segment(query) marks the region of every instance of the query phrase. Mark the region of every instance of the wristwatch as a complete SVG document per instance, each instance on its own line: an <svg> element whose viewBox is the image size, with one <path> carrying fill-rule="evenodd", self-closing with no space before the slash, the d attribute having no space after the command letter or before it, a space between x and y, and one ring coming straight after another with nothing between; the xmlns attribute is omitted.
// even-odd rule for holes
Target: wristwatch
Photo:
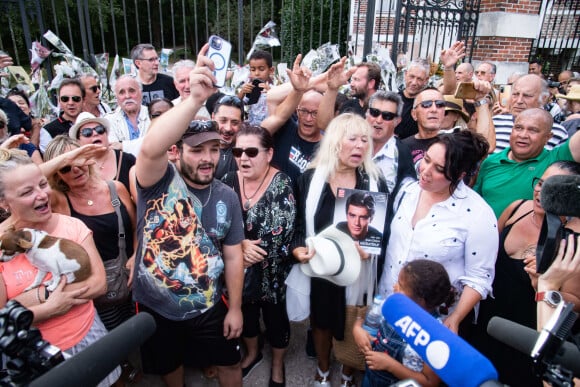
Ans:
<svg viewBox="0 0 580 387"><path fill-rule="evenodd" d="M488 102L487 98L484 98L480 100L473 103L475 104L472 104L476 107L478 107L488 104Z"/></svg>
<svg viewBox="0 0 580 387"><path fill-rule="evenodd" d="M547 303L550 307L555 308L563 299L563 298L560 292L556 291L547 291L545 292L540 292L536 293L535 300L537 302L543 301Z"/></svg>

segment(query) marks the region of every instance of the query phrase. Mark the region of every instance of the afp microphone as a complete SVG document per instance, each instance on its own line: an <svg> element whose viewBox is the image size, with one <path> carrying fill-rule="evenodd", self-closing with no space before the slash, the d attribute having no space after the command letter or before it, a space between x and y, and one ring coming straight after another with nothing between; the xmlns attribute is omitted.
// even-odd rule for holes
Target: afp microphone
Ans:
<svg viewBox="0 0 580 387"><path fill-rule="evenodd" d="M489 321L487 329L488 334L503 343L523 353L530 355L538 340L540 333L533 329L505 319L495 316ZM562 346L553 359L552 363L561 365L564 368L571 371L575 377L580 377L580 351L576 346L569 342L564 342Z"/></svg>
<svg viewBox="0 0 580 387"><path fill-rule="evenodd" d="M142 312L119 325L105 336L33 381L29 386L34 387L61 387L92 386L96 385L101 381L113 370L127 358L129 354L151 336L155 330L156 326L154 319L150 314Z"/></svg>
<svg viewBox="0 0 580 387"><path fill-rule="evenodd" d="M403 294L396 293L388 297L384 303L382 311L386 320L395 330L422 358L446 384L452 387L477 387L483 384L490 385L501 385L497 382L498 374L491 362L477 351L461 338L455 334L411 300Z"/></svg>

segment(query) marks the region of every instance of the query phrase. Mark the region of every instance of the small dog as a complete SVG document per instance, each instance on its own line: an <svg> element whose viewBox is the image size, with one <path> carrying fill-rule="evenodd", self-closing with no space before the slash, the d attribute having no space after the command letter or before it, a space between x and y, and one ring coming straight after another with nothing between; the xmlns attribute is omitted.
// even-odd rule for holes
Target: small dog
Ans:
<svg viewBox="0 0 580 387"><path fill-rule="evenodd" d="M27 291L40 285L47 273L51 272L52 278L44 283L48 291L54 291L61 279L61 275L66 275L67 283L78 282L86 279L91 275L90 258L85 249L77 243L67 239L50 236L44 231L34 229L24 228L17 230L9 230L0 237L0 249L4 252L0 260L9 262L16 254L25 253L29 261L39 270L33 283L24 290Z"/></svg>

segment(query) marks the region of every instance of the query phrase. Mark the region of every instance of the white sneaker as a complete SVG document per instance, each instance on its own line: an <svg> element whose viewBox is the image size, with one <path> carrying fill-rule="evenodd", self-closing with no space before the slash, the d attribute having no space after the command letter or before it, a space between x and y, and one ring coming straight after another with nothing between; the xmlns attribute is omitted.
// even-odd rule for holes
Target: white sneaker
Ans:
<svg viewBox="0 0 580 387"><path fill-rule="evenodd" d="M312 385L314 387L327 387L331 386L330 377L331 376L323 376L318 373L317 374Z"/></svg>

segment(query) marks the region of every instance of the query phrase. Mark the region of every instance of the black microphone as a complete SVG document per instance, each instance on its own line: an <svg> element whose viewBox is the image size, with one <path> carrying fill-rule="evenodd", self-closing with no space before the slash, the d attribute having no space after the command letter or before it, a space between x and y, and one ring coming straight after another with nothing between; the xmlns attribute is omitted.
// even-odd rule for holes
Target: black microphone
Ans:
<svg viewBox="0 0 580 387"><path fill-rule="evenodd" d="M71 387L96 385L128 357L130 353L152 335L156 328L155 321L149 313L141 312L123 323L114 329L105 336L70 358L44 374L31 383L30 387Z"/></svg>
<svg viewBox="0 0 580 387"><path fill-rule="evenodd" d="M487 333L499 341L525 354L530 355L540 335L536 330L496 316L489 321L487 328ZM552 361L560 366L571 371L575 377L580 377L580 350L573 344L565 341Z"/></svg>
<svg viewBox="0 0 580 387"><path fill-rule="evenodd" d="M564 227L560 218L562 216L569 216L580 217L580 176L574 175L556 175L548 178L542 185L540 202L545 212L536 251L536 273L544 273L549 267L555 258L561 239L567 239L568 233Z"/></svg>
<svg viewBox="0 0 580 387"><path fill-rule="evenodd" d="M576 175L555 175L546 179L542 186L540 203L545 212L560 216L565 216L580 217L580 176Z"/></svg>
<svg viewBox="0 0 580 387"><path fill-rule="evenodd" d="M547 322L543 327L531 353L532 359L537 363L546 357L549 361L553 358L564 341L570 332L578 315L573 311L574 304L561 301Z"/></svg>

